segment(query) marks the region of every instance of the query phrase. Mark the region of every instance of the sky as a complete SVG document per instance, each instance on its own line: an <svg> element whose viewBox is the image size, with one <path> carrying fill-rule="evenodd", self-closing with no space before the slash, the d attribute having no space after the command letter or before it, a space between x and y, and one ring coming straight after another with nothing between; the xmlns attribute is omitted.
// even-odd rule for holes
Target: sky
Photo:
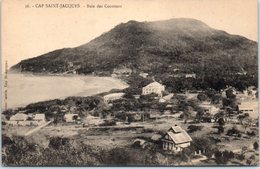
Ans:
<svg viewBox="0 0 260 169"><path fill-rule="evenodd" d="M120 23L124 23L130 20L143 21L150 21L165 20L173 18L194 18L202 21L213 28L223 30L231 34L235 34L244 36L252 40L257 41L258 35L258 25L257 0L36 0L2 0L2 23L1 27L2 35L2 64L7 60L8 68L22 60L38 56L45 53L58 49L68 47L75 47L88 42L103 33L108 31ZM81 8L35 8L41 4L79 4ZM121 5L123 8L86 8L87 5ZM26 8L25 5L30 5L30 8Z"/></svg>

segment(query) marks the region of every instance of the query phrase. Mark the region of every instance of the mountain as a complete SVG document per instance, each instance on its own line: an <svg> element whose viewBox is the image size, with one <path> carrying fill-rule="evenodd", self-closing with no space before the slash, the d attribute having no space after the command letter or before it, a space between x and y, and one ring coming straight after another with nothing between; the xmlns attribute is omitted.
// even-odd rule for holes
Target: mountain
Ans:
<svg viewBox="0 0 260 169"><path fill-rule="evenodd" d="M168 20L151 22L144 22L130 21L126 23L121 23L109 31L89 42L80 46L73 48L66 48L53 51L31 59L23 60L19 63L10 69L22 72L47 73L61 73L74 71L80 74L87 74L95 72L111 74L114 68L127 67L139 72L149 72L155 74L161 74L167 72L171 73L174 69L178 68L184 72L193 72L199 74L208 74L213 76L216 74L228 75L246 71L249 74L257 74L257 43L241 36L228 34L224 31L214 29L208 26L204 23L198 20L185 18L180 18Z"/></svg>

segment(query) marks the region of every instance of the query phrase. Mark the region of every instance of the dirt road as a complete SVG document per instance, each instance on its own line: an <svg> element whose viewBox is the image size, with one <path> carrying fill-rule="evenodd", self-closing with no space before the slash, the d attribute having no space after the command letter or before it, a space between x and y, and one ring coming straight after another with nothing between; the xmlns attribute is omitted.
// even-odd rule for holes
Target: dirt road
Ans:
<svg viewBox="0 0 260 169"><path fill-rule="evenodd" d="M40 130L42 128L50 124L52 121L49 121L31 130L24 134L26 135L23 136L28 136L35 132Z"/></svg>

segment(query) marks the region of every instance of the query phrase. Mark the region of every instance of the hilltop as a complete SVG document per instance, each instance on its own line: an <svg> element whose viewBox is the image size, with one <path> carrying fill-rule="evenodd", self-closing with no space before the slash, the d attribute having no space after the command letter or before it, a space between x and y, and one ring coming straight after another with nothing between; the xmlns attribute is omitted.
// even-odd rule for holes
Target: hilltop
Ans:
<svg viewBox="0 0 260 169"><path fill-rule="evenodd" d="M250 75L257 75L257 43L241 36L228 34L224 31L211 28L199 20L183 18L178 18L169 20L150 22L143 22L131 21L119 24L109 31L87 43L77 47L60 49L29 59L23 60L19 63L10 69L22 72L47 73L67 73L71 71L80 74L89 74L93 72L98 72L102 74L110 75L114 68L122 67L126 67L138 72L148 72L151 74L162 74L166 72L171 73L177 68L187 72L193 72L199 75L213 76L218 75L231 75L245 70Z"/></svg>

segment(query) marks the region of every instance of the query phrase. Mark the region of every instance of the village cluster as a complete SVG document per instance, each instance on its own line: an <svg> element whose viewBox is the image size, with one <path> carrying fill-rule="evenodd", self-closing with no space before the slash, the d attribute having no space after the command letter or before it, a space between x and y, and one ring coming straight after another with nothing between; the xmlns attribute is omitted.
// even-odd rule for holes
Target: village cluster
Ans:
<svg viewBox="0 0 260 169"><path fill-rule="evenodd" d="M258 107L257 88L253 86L243 91L238 91L234 88L229 86L215 94L216 98L204 91L192 91L188 90L182 93L170 93L166 91L166 86L155 80L141 88L141 94L133 94L131 100L125 90L113 90L107 93L101 94L96 98L101 98L102 107L99 114L95 113L98 107L84 114L84 110L80 109L76 106L69 106L63 105L58 107L61 114L55 118L50 117L44 113L36 112L29 113L24 110L17 110L15 114L7 118L2 115L2 119L5 124L10 127L34 126L39 130L43 130L47 122L50 127L60 126L58 130L60 133L64 129L65 136L71 130L89 130L93 129L98 130L109 129L122 131L131 130L135 131L128 137L132 138L132 143L144 148L148 145L152 144L151 140L159 145L160 151L164 151L173 153L180 152L190 147L198 144L198 139L208 139L216 143L213 147L223 151L230 151L240 155L245 153L243 144L248 147L248 151L252 151L256 145L258 132ZM206 147L197 147L192 154L201 156L201 160L209 160ZM128 76L132 73L130 68L123 71L114 71L113 77L124 76ZM127 106L139 101L143 103L143 110L132 110L132 108L127 109ZM178 77L189 78L196 78L196 73L179 75ZM150 75L147 73L140 73L139 76L146 78ZM104 115L102 111L114 112ZM127 110L120 110L121 104ZM194 163L201 161L195 158ZM256 155L251 153L249 158ZM54 111L54 116L59 113ZM214 153L209 156L214 158ZM68 128L68 126L74 126L74 128ZM257 161L251 159L251 163ZM57 124L57 117L60 118ZM149 105L147 109L144 105ZM28 133L33 135L33 131ZM112 135L118 133L114 132Z"/></svg>

